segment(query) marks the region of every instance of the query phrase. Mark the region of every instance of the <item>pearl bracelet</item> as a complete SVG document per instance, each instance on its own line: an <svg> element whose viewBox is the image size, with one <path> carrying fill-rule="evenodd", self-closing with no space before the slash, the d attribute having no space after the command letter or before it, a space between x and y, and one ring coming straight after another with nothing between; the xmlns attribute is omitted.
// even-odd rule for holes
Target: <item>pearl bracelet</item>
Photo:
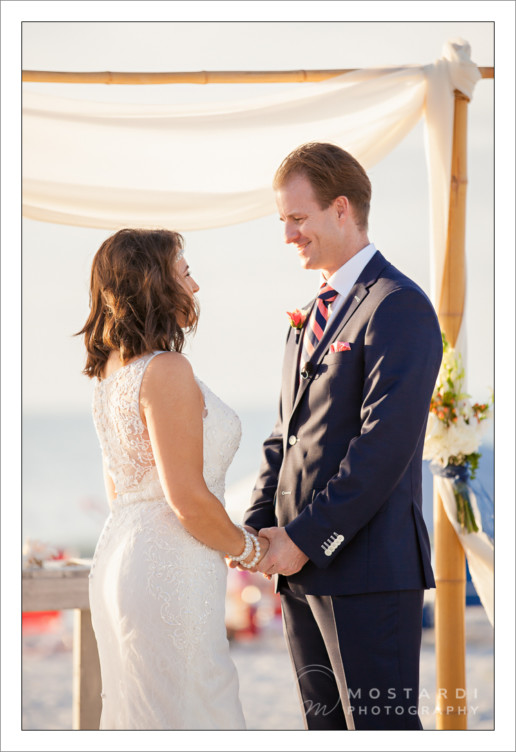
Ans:
<svg viewBox="0 0 516 752"><path fill-rule="evenodd" d="M252 541L254 545L255 551L255 555L253 559L250 563L246 563L243 561L241 561L241 566L249 569L253 568L260 559L261 549L259 541L257 537L253 534L249 534Z"/></svg>
<svg viewBox="0 0 516 752"><path fill-rule="evenodd" d="M245 543L244 548L241 554L237 556L235 556L228 554L230 559L236 562L240 562L246 559L250 554L253 548L253 542L251 534L241 525L236 526L241 529L244 535Z"/></svg>

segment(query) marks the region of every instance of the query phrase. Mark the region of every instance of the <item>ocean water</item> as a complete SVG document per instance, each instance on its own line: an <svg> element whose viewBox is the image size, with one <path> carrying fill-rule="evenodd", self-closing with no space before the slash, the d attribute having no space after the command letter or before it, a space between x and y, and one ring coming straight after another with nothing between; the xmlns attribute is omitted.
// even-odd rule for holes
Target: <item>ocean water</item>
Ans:
<svg viewBox="0 0 516 752"><path fill-rule="evenodd" d="M91 556L104 521L109 511L103 484L100 447L91 417L87 414L67 415L26 415L23 420L22 451L22 538L34 538L65 549L74 555ZM229 515L238 523L248 505L249 497L260 463L262 442L271 431L275 418L275 410L240 411L243 433L240 447L228 472L226 501ZM491 441L486 441L481 449L482 455L475 488L481 501L494 495L494 453ZM426 461L423 468L424 517L431 535L433 528L433 510L432 477Z"/></svg>

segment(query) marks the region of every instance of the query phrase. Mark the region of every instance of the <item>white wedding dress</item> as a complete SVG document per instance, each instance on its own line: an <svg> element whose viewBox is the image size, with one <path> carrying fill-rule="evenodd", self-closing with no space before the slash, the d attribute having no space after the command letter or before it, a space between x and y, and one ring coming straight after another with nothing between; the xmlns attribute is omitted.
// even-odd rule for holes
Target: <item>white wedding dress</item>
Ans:
<svg viewBox="0 0 516 752"><path fill-rule="evenodd" d="M163 495L148 435L140 416L139 403L140 386L147 365L158 352L137 359L94 385L93 415L103 454L118 493L97 544L90 574L90 607L99 653L102 681L102 704L101 729L244 729L245 725L238 693L238 677L230 655L225 626L225 603L227 568L223 555L196 540L182 526ZM241 428L238 416L197 379L204 397L204 476L208 489L224 504L225 475L240 442Z"/></svg>

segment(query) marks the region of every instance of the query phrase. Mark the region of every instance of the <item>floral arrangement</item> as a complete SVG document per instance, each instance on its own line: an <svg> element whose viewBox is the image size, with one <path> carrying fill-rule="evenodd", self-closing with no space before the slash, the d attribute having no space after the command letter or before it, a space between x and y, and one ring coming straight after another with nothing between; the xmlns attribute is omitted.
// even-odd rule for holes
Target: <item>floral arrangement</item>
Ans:
<svg viewBox="0 0 516 752"><path fill-rule="evenodd" d="M492 414L493 398L486 404L472 403L469 395L462 390L465 376L461 356L449 344L443 332L443 359L431 401L423 454L423 459L432 460L431 468L434 473L452 479L457 507L457 517L463 531L479 531L470 503L467 482L475 477L480 457L479 449L487 420Z"/></svg>

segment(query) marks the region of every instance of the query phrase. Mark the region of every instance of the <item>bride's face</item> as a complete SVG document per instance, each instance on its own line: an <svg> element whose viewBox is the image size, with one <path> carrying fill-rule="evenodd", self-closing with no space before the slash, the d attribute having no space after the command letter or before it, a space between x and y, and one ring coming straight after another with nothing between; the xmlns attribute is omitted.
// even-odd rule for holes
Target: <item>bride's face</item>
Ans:
<svg viewBox="0 0 516 752"><path fill-rule="evenodd" d="M176 262L176 270L177 278L189 296L193 298L195 294L200 290L199 286L190 273L189 267L184 256ZM181 320L181 316L178 316L178 324L183 328L187 326L187 322Z"/></svg>

